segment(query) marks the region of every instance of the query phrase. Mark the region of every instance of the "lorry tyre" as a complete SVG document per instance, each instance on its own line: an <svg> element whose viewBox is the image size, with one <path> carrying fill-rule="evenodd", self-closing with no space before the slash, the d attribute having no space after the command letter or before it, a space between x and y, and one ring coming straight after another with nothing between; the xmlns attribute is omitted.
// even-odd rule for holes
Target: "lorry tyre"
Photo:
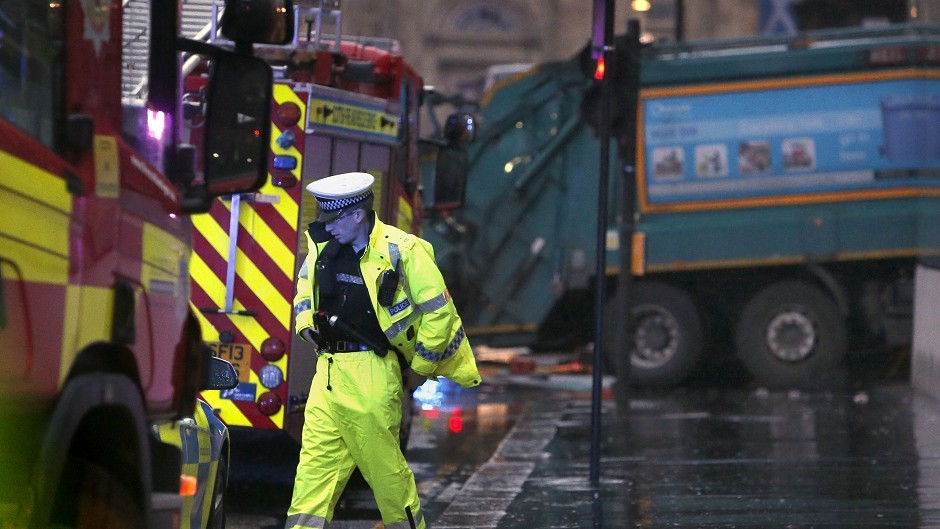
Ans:
<svg viewBox="0 0 940 529"><path fill-rule="evenodd" d="M704 340L703 324L691 297L683 290L667 284L653 281L637 283L632 296L633 340L634 347L631 353L629 380L635 385L647 387L667 387L681 384L692 372L700 361Z"/></svg>
<svg viewBox="0 0 940 529"><path fill-rule="evenodd" d="M735 341L738 355L757 382L769 388L813 388L819 386L843 360L847 347L847 327L834 300L818 287L802 281L785 281L772 284L761 290L747 302L736 325Z"/></svg>

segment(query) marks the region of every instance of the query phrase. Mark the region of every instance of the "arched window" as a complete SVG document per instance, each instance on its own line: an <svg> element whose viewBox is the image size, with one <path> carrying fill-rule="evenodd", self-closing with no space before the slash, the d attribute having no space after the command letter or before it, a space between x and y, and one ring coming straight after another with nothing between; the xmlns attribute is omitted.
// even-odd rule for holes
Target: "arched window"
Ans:
<svg viewBox="0 0 940 529"><path fill-rule="evenodd" d="M509 9L493 4L475 4L464 8L457 12L453 19L454 23L454 29L461 32L486 33L514 33L520 29L520 22L517 14Z"/></svg>

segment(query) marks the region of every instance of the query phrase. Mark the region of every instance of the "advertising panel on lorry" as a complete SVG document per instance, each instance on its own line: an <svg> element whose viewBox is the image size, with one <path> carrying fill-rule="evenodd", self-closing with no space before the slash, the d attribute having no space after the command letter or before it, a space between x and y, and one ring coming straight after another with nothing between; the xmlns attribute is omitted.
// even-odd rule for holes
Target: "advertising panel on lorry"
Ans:
<svg viewBox="0 0 940 529"><path fill-rule="evenodd" d="M915 186L940 184L923 180L927 176L940 176L940 83L940 79L923 79L904 72L886 75L856 74L816 78L701 86L685 89L653 89L645 91L640 115L643 125L640 145L647 191L645 210L706 208L714 200L733 200L742 205L759 204L763 198L787 197L788 202L822 198L859 197L858 191L874 194L894 193ZM931 164L936 167L933 175L924 170Z"/></svg>

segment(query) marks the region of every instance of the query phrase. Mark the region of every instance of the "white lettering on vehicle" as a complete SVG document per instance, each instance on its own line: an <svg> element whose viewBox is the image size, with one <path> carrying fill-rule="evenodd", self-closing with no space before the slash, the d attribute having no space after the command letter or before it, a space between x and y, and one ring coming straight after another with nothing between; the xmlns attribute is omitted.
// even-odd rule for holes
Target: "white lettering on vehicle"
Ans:
<svg viewBox="0 0 940 529"><path fill-rule="evenodd" d="M135 168L139 169L150 181L164 193L166 197L175 200L177 197L175 189L168 184L164 177L155 172L145 163L136 157L131 155L131 161Z"/></svg>

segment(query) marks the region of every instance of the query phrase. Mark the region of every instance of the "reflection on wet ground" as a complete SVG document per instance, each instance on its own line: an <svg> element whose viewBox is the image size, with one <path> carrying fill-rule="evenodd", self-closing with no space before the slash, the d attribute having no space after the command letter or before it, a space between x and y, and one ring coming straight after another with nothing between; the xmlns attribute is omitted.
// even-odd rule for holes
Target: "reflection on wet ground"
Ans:
<svg viewBox="0 0 940 529"><path fill-rule="evenodd" d="M426 383L415 393L415 409L406 456L415 474L426 518L433 521L449 505L466 480L492 455L525 407L528 396L501 385L487 385L467 391L448 381ZM232 465L228 494L229 514L226 521L229 529L272 529L282 527L290 501L299 447L287 434L232 429ZM370 490L357 474L350 483L338 506L334 527L373 527L379 516ZM369 519L370 523L355 523Z"/></svg>
<svg viewBox="0 0 940 529"><path fill-rule="evenodd" d="M483 387L468 391L449 384L422 387L407 454L416 475L430 526L439 529L478 528L801 528L940 528L940 404L930 397L916 393L902 380L849 378L832 391L768 391L743 384L719 389L709 384L662 392L632 390L625 400L614 399L607 389L602 408L600 479L596 489L589 481L591 375L520 377L497 373ZM378 519L369 491L361 488L346 499L334 527L373 527ZM246 498L258 496L260 488L238 477L237 463L233 459L234 511L229 527L279 527L278 522L248 524L245 514L252 510Z"/></svg>
<svg viewBox="0 0 940 529"><path fill-rule="evenodd" d="M769 392L761 390L686 390L660 394L633 395L627 413L620 413L610 400L605 403L600 478L597 496L588 482L590 405L589 396L572 394L566 399L536 400L530 412L558 419L556 433L536 463L516 501L495 527L686 527L691 528L940 527L940 416L937 402L899 383L848 392ZM455 520L448 527L478 527Z"/></svg>
<svg viewBox="0 0 940 529"><path fill-rule="evenodd" d="M415 395L417 410L407 453L408 459L415 474L427 519L434 520L451 504L468 479L490 458L525 408L525 396L505 391L504 387L487 385L471 390L465 390L450 382L424 384Z"/></svg>

